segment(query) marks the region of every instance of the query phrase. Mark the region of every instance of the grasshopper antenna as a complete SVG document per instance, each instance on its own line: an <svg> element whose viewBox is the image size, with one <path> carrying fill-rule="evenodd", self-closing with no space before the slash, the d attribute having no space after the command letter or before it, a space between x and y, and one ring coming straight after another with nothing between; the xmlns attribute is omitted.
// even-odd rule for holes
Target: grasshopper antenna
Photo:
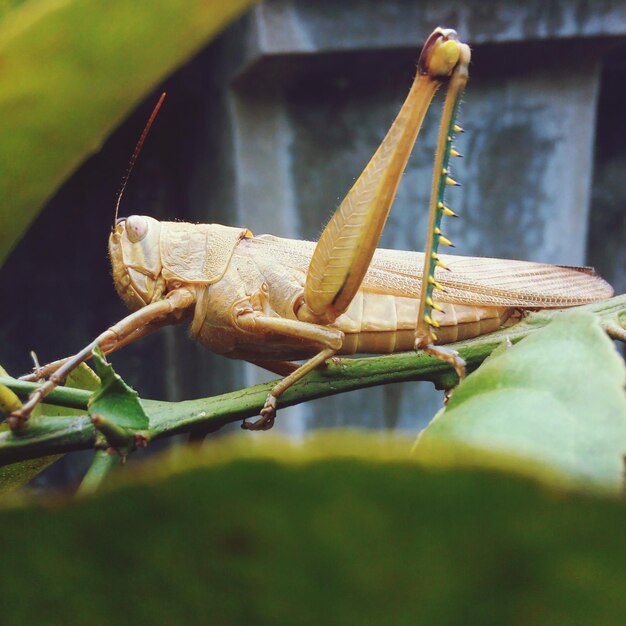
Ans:
<svg viewBox="0 0 626 626"><path fill-rule="evenodd" d="M118 214L122 196L124 192L131 173L151 127L154 122L159 111L166 97L166 92L163 92L153 110L148 120L136 145L117 193L116 198L114 220L112 228L114 229L118 219Z"/></svg>

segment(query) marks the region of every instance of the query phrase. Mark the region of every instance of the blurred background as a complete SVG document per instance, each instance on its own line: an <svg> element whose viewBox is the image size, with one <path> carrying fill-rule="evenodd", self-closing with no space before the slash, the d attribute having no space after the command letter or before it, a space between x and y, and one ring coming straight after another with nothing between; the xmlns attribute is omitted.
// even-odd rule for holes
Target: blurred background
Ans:
<svg viewBox="0 0 626 626"><path fill-rule="evenodd" d="M320 0L316 2L267 0L259 4L155 90L57 193L3 266L0 279L5 297L0 335L0 362L15 376L31 369L29 350L35 350L43 363L75 351L127 313L113 289L106 251L117 189L137 139L161 90L169 94L128 184L120 214L144 213L162 220L216 222L292 238L314 239L380 143L409 89L422 43L435 26L452 27L473 48L470 80L460 121L466 131L456 144L466 158L455 161L454 176L464 187L448 191L448 203L463 218L443 224L459 253L578 265L591 264L622 294L626 286L626 191L623 183L626 170L626 1L498 1ZM144 397L177 400L218 394L269 379L260 369L211 354L188 339L184 328L168 328L111 357L116 370ZM276 427L295 436L317 427L350 426L418 431L441 405L441 395L428 384L406 384L356 392L280 411ZM439 106L435 103L405 174L382 241L383 247L422 250ZM72 481L81 467L62 461L49 470Z"/></svg>

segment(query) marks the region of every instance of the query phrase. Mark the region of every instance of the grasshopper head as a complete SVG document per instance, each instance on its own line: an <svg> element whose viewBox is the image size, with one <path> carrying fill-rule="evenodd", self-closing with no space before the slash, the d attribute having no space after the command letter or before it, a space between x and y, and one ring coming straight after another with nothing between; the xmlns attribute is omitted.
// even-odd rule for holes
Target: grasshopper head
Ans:
<svg viewBox="0 0 626 626"><path fill-rule="evenodd" d="M115 288L121 298L131 310L139 309L160 296L161 275L160 244L161 225L159 221L147 216L132 215L118 220L109 239L109 250Z"/></svg>

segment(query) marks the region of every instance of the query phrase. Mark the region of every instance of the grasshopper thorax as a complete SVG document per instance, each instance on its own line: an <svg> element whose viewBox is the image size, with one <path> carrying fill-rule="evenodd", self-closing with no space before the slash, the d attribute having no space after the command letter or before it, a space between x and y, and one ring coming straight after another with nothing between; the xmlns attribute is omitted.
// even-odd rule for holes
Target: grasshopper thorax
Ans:
<svg viewBox="0 0 626 626"><path fill-rule="evenodd" d="M118 220L109 239L109 251L115 288L121 298L131 310L136 310L159 298L163 292L161 275L162 269L160 254L161 223L152 217L135 215Z"/></svg>

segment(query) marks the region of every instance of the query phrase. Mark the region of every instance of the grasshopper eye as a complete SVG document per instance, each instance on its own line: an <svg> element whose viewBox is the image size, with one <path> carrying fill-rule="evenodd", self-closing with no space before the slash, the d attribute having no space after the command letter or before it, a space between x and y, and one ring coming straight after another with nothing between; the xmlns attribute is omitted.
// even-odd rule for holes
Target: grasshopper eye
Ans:
<svg viewBox="0 0 626 626"><path fill-rule="evenodd" d="M148 231L148 222L143 216L131 215L126 220L125 228L128 239L131 243L136 243L144 239Z"/></svg>

